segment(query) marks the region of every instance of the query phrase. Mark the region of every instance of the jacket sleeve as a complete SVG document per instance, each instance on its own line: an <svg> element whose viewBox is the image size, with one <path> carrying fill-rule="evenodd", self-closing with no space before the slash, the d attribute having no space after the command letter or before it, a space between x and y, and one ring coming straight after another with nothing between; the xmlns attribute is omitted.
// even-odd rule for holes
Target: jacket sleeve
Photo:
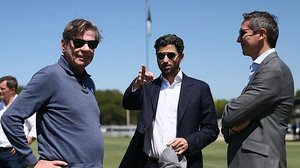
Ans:
<svg viewBox="0 0 300 168"><path fill-rule="evenodd" d="M132 89L133 81L126 90L123 96L123 103L122 101L123 108L130 110L139 110L141 109L142 101L142 97L143 87L141 87L134 91L132 91Z"/></svg>
<svg viewBox="0 0 300 168"><path fill-rule="evenodd" d="M31 80L9 107L2 117L1 122L3 130L11 144L15 147L18 154L22 156L27 167L28 166L33 166L37 161L37 160L32 150L28 144L26 136L23 129L23 125L26 119L35 113L45 103L52 93L51 91L55 85L51 82L52 80L48 76L45 71L40 71L35 74Z"/></svg>
<svg viewBox="0 0 300 168"><path fill-rule="evenodd" d="M247 86L242 94L230 103L227 104L224 110L222 123L224 127L230 128L236 126L238 126L248 120L252 120L260 117L264 115L265 110L269 108L275 104L278 100L282 81L282 73L279 68L267 66L263 66L258 71L249 85Z"/></svg>
<svg viewBox="0 0 300 168"><path fill-rule="evenodd" d="M226 143L229 143L230 141L230 137L229 128L224 126L223 117L222 118L221 122L222 124L221 132L223 135L224 139Z"/></svg>
<svg viewBox="0 0 300 168"><path fill-rule="evenodd" d="M216 140L218 136L220 131L219 130L217 122L217 118L213 99L211 93L209 86L207 84L201 87L203 88L200 91L201 95L200 101L194 103L190 103L190 107L193 106L192 104L196 105L200 109L197 109L198 113L199 113L197 121L199 130L189 135L187 135L186 139L187 139L189 146L189 154L192 155L197 154L201 150ZM189 127L187 125L192 123L193 122L189 122L185 127ZM196 116L191 116L193 121L195 117ZM196 108L193 107L193 108L196 112ZM194 100L198 100L200 99L196 99Z"/></svg>

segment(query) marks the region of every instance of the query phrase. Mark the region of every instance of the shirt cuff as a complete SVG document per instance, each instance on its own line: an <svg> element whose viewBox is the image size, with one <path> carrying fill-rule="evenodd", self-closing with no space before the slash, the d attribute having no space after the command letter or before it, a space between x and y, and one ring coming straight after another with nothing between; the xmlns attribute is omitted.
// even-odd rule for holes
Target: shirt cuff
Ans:
<svg viewBox="0 0 300 168"><path fill-rule="evenodd" d="M26 166L33 167L37 162L37 160L34 154L32 152L31 154L25 157L24 158L24 162Z"/></svg>

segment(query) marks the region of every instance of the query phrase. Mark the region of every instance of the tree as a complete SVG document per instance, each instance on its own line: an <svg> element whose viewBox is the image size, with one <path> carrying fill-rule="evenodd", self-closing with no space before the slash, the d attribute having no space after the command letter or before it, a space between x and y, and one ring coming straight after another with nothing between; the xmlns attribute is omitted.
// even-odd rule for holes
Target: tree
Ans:
<svg viewBox="0 0 300 168"><path fill-rule="evenodd" d="M222 116L224 109L225 105L229 102L227 100L223 99L218 99L214 101L217 114L217 118L220 119Z"/></svg>
<svg viewBox="0 0 300 168"><path fill-rule="evenodd" d="M106 125L125 125L126 123L126 110L122 107L122 103L123 95L119 90L97 90L95 94L96 99L101 112L100 118L101 122L101 124ZM137 123L138 115L139 113L135 111L131 111L130 114L130 124L135 124Z"/></svg>
<svg viewBox="0 0 300 168"><path fill-rule="evenodd" d="M101 124L106 125L116 124L121 125L125 124L126 120L126 115L125 111L122 107L122 99L123 95L117 90L108 90L100 91L102 90L97 90L95 94L97 102L101 112L100 121L101 119Z"/></svg>
<svg viewBox="0 0 300 168"><path fill-rule="evenodd" d="M297 90L295 94L295 98L293 111L291 117L292 122L295 122L293 121L294 119L294 118L298 117L299 119L300 115L299 111L300 107L300 90Z"/></svg>
<svg viewBox="0 0 300 168"><path fill-rule="evenodd" d="M25 88L23 86L18 86L16 93L18 94Z"/></svg>

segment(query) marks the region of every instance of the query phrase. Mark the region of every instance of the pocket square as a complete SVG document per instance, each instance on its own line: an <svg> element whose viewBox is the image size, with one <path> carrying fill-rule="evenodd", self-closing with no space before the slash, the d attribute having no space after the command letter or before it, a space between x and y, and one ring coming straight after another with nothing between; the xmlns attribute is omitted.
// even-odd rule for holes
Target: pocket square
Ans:
<svg viewBox="0 0 300 168"><path fill-rule="evenodd" d="M181 160L179 161L178 157L174 150L170 147L166 147L168 148L165 148L161 155L159 157L158 163L160 167L161 168L186 168L187 164L187 161L185 157L183 156Z"/></svg>

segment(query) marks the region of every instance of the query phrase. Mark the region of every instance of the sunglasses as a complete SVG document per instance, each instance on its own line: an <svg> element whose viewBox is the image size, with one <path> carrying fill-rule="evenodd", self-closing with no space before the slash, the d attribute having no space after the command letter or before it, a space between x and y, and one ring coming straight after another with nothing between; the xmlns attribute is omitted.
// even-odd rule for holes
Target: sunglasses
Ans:
<svg viewBox="0 0 300 168"><path fill-rule="evenodd" d="M168 52L164 53L160 52L155 55L157 55L157 59L161 60L165 58L165 55L166 57L167 55L168 59L173 59L176 55L176 54L172 52Z"/></svg>
<svg viewBox="0 0 300 168"><path fill-rule="evenodd" d="M243 29L239 30L239 37L244 38L246 38L248 36L252 36L256 34L258 33L256 32L251 33L253 34L249 34L244 37L244 36L247 32L244 30L252 30L248 28L247 29Z"/></svg>
<svg viewBox="0 0 300 168"><path fill-rule="evenodd" d="M73 44L75 48L80 48L82 47L87 43L90 49L94 49L97 48L97 47L99 43L99 41L97 40L86 41L81 39L73 39L72 42L73 40Z"/></svg>

